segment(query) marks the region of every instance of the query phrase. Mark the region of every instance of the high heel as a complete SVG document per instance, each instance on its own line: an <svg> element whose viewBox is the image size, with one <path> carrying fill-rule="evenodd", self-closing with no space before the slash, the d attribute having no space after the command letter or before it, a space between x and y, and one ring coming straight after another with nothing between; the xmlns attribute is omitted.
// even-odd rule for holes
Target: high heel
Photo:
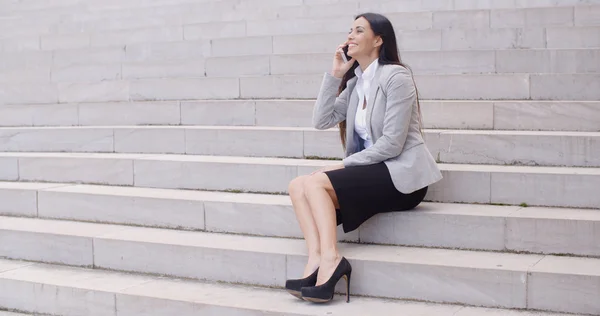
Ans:
<svg viewBox="0 0 600 316"><path fill-rule="evenodd" d="M349 302L350 298L350 283L352 268L349 262L343 257L329 280L323 284L318 286L304 287L301 289L302 298L308 301L319 303L323 303L331 301L333 298L336 285L341 278L346 279L346 302Z"/></svg>
<svg viewBox="0 0 600 316"><path fill-rule="evenodd" d="M286 281L285 287L288 292L297 298L302 299L301 289L304 287L314 286L317 281L318 271L318 267L312 274L305 278L299 279L291 279Z"/></svg>

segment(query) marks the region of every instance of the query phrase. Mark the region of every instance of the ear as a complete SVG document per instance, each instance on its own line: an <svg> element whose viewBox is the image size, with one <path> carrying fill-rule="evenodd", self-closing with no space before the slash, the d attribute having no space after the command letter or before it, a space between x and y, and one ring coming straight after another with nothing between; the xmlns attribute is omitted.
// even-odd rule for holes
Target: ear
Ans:
<svg viewBox="0 0 600 316"><path fill-rule="evenodd" d="M375 40L374 48L375 47L380 48L383 44L383 38L382 40L381 36L377 36Z"/></svg>

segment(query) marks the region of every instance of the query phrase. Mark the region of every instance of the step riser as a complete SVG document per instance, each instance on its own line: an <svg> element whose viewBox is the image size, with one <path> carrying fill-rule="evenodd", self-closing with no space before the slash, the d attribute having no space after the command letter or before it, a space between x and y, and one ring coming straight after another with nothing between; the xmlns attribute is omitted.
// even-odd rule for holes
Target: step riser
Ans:
<svg viewBox="0 0 600 316"><path fill-rule="evenodd" d="M113 128L91 129L24 130L16 129L0 129L0 151L9 152L88 152L119 153L168 153L202 155L303 158L307 157L344 158L338 131L297 131L249 130L161 128ZM459 132L447 132L425 131L425 139L431 153L439 162L508 165L526 165L596 167L600 167L600 136L584 135L535 135L467 134ZM148 139L154 139L150 144Z"/></svg>
<svg viewBox="0 0 600 316"><path fill-rule="evenodd" d="M545 48L551 49L598 48L600 44L597 38L598 27L589 26L585 27L550 27L545 29L540 27L525 28L481 29L413 30L398 30L397 35L399 51L416 51L429 50L433 51L470 50L538 49ZM251 48L261 44L272 43L272 47L267 46L261 49L261 54L331 53L331 44L344 41L348 35L344 33L335 33L329 32L329 34L296 34L255 37L225 38L212 40L211 56L216 57L251 55L257 54L256 47L253 51Z"/></svg>
<svg viewBox="0 0 600 316"><path fill-rule="evenodd" d="M279 316L284 314L291 316L312 316L319 315L318 307L291 298L287 292L277 290L193 282L119 273L39 264L21 267L16 263L14 270L0 275L0 288L14 288L19 289L18 293L9 290L0 293L0 304L39 313L50 313L58 315L135 315L154 316L173 315L188 316L197 315L199 309L206 316L232 315L247 316ZM422 315L457 316L497 316L531 316L535 314L525 312L399 301L385 301L354 296L351 301L355 304L336 304L330 307L330 314L356 316L372 313L384 316L415 313ZM26 316L21 314L6 313L0 312L1 316ZM58 281L53 277L59 272L66 282ZM96 287L98 283L111 284L100 288ZM539 316L552 316L548 314L535 312ZM281 302L274 306L272 301ZM251 300L243 299L251 295ZM35 278L27 277L34 274ZM342 298L336 297L336 301Z"/></svg>
<svg viewBox="0 0 600 316"><path fill-rule="evenodd" d="M20 313L10 312L0 311L0 316L33 316L29 314L24 314Z"/></svg>
<svg viewBox="0 0 600 316"><path fill-rule="evenodd" d="M318 93L324 75L295 75L283 76L279 75L256 77L226 78L193 78L143 79L128 81L82 82L74 84L65 83L15 84L6 84L5 104L99 102L213 99L267 99L271 98L296 99L315 99ZM458 100L519 100L523 99L544 100L600 100L600 74L565 74L559 75L511 74L467 75L414 75L421 99ZM464 89L455 89L459 85ZM39 93L30 95L35 90Z"/></svg>
<svg viewBox="0 0 600 316"><path fill-rule="evenodd" d="M346 6L358 6L364 9L379 9L385 11L395 8L402 8L408 10L448 10L452 9L461 10L486 9L513 9L546 7L550 4L556 6L568 6L600 3L596 0L572 0L548 1L530 0L517 2L505 1L490 1L482 2L474 0L460 0L454 3L445 0L429 1L414 1L401 5L393 1L353 0L349 1L315 0L302 1L298 0L288 0L286 1L247 1L242 3L230 2L225 2L223 7L232 7L240 10L248 10L252 8L263 10L271 8L276 4L279 6L278 10L282 12L289 12L302 11L302 6L319 8L326 4L338 5L342 3ZM203 9L210 8L220 8L219 4L214 1L207 1L200 3L188 0L172 1L145 0L125 3L114 1L96 1L88 2L90 11L96 13L111 12L115 9L126 10L142 10L146 8L156 7L161 11L165 11L185 5L194 4L193 8ZM76 9L79 2L72 0L62 0L49 3L23 2L5 3L6 8L13 12L31 12L55 10L61 12ZM117 10L115 14L121 14Z"/></svg>
<svg viewBox="0 0 600 316"><path fill-rule="evenodd" d="M48 218L132 225L229 233L279 237L302 238L302 233L297 223L293 208L287 203L283 205L263 205L227 202L172 199L158 199L146 197L132 197L97 195L71 194L63 192L39 191L37 199L37 207L36 211L23 212L17 207L11 210L0 210L0 213ZM339 227L338 232L340 241L347 241L358 242L359 231L346 234ZM21 204L32 203L31 196L17 196L15 191L6 193L8 198L12 198ZM106 209L105 205L111 205L110 209Z"/></svg>
<svg viewBox="0 0 600 316"><path fill-rule="evenodd" d="M290 34L272 34L272 30L259 36L247 36L242 33L244 25L239 23L229 26L220 24L203 26L214 30L204 34L215 34L207 38L190 35L190 29L180 26L162 27L95 33L57 34L36 36L29 35L0 39L1 52L46 51L54 51L91 48L104 48L146 43L193 41L202 41L212 48L204 56L216 57L269 54L331 53L333 47L347 38L346 30L351 24L351 19L343 18L335 30L326 27L310 32L302 28ZM596 48L600 47L600 42L597 38L597 33L600 26L590 26L560 27L539 27L484 29L459 29L397 30L398 47L401 51L444 50L474 50L529 49L559 49Z"/></svg>
<svg viewBox="0 0 600 316"><path fill-rule="evenodd" d="M281 312L260 311L234 307L230 306L222 306L199 303L187 302L175 302L171 300L157 298L145 297L136 295L118 294L116 297L116 310L124 315L139 315L156 316L167 315L190 316L198 315L198 311L201 310L203 315L211 316L228 315L253 316L281 316ZM301 316L305 314L285 311L285 315L296 316Z"/></svg>
<svg viewBox="0 0 600 316"><path fill-rule="evenodd" d="M174 7L166 10L138 9L134 12L123 9L114 13L106 13L98 12L88 13L81 10L69 10L71 14L80 13L77 20L61 20L55 15L21 15L19 19L11 20L15 29L3 28L2 35L67 34L81 32L101 32L162 26L193 26L206 23L234 24L242 22L243 27L238 31L240 35L260 35L266 32L281 32L285 33L312 30L310 22L314 25L327 18L338 23L321 23L320 27L336 31L343 31L339 23L351 23L353 15L374 10L385 14L399 30L461 28L489 28L556 26L569 26L594 25L591 18L594 6L569 4L565 6L555 7L556 3L540 8L515 8L511 9L469 8L455 9L451 7L439 7L396 5L372 5L359 8L354 4L341 6L337 4L315 5L309 7L249 8L232 11L230 7L208 7L203 3L194 5ZM200 10L211 11L211 14L196 14ZM283 20L294 22L286 25Z"/></svg>
<svg viewBox="0 0 600 316"><path fill-rule="evenodd" d="M593 137L534 135L471 135L449 132L436 133L431 132L426 134L426 140L432 154L444 163L462 163L485 164L514 165L568 166L600 167L600 137Z"/></svg>
<svg viewBox="0 0 600 316"><path fill-rule="evenodd" d="M0 252L2 257L15 259L56 263L92 267L94 263L93 244L93 239L84 237L63 236L39 233L35 233L8 231L0 231L0 238L8 245ZM47 251L42 251L37 247L43 247Z"/></svg>
<svg viewBox="0 0 600 316"><path fill-rule="evenodd" d="M105 316L109 315L116 316L116 296L125 292L126 287L137 287L144 283L156 281L154 277L131 275L109 275L91 271L81 270L69 271L67 267L15 262L12 269L0 274L0 305L4 308L13 309L35 313L70 316L83 315ZM78 286L73 284L79 283L85 283L89 281L88 276L99 282L94 285L88 283L86 287L82 284ZM44 275L52 270L54 280L44 279ZM35 277L31 281L31 276L41 277L42 281L36 281ZM61 283L51 282L59 279Z"/></svg>
<svg viewBox="0 0 600 316"><path fill-rule="evenodd" d="M29 82L38 83L61 82L95 82L105 80L156 78L172 77L227 77L281 75L309 75L322 73L331 68L332 59L331 54L277 55L197 58L206 48L196 43L189 43L186 47L181 44L181 53L173 52L160 59L158 53L150 54L148 50L160 51L160 45L135 45L127 47L127 54L122 48L100 49L91 57L94 52L89 49L57 52L59 60L52 61L52 52L9 53L0 55L6 62L5 66L0 65L0 83ZM600 72L600 49L576 50L457 51L431 52L427 51L415 52L408 51L401 54L402 61L412 68L413 73L419 75L442 74L535 73L541 74L564 73L594 74ZM31 68L33 62L37 68Z"/></svg>
<svg viewBox="0 0 600 316"><path fill-rule="evenodd" d="M58 239L52 234L9 234L10 244L14 251L1 254L10 258L26 258L32 260L56 262L80 266L82 262L69 259L75 257L93 257L94 267L123 271L163 274L174 276L215 281L256 284L281 287L286 279L296 277L306 260L305 256L234 251L230 250L114 240L101 237L94 238L74 237L67 239ZM538 293L544 293L557 296L563 293L559 286L554 290L542 286L550 283L555 284L568 279L570 275L549 274L533 271L528 273L515 270L417 265L402 263L388 263L350 258L355 271L361 271L354 276L351 291L356 294L393 298L417 299L438 302L452 302L482 306L512 308L535 308L526 304L526 297L535 297L536 306L550 306L556 304ZM600 277L588 276L578 284L578 293L589 302L594 302L593 298L600 294L594 286ZM576 306L563 302L569 299L562 299L561 310L570 312L596 309L596 305ZM43 248L47 241L60 242L61 247ZM531 266L539 261L543 256L530 256ZM250 272L242 262L251 262L255 268ZM353 248L342 246L342 250L350 255ZM78 247L74 244L86 242L86 247ZM503 281L490 283L490 279Z"/></svg>
<svg viewBox="0 0 600 316"><path fill-rule="evenodd" d="M491 73L596 73L600 72L600 50L567 50L491 51L475 51L413 52L409 51L401 53L401 57L404 63L411 67L414 74L468 74ZM323 72L331 67L332 59L331 54L313 54L309 55L283 55L240 57L226 57L208 58L205 65L207 77L262 75L274 75L311 74ZM146 63L147 67L154 65Z"/></svg>
<svg viewBox="0 0 600 316"><path fill-rule="evenodd" d="M59 286L16 280L0 280L0 285L4 290L0 294L0 305L6 308L16 309L33 313L46 313L52 315L62 315L66 316L85 315L96 316L105 315L115 315L115 294L97 290L81 289L73 287Z"/></svg>
<svg viewBox="0 0 600 316"><path fill-rule="evenodd" d="M167 125L242 126L312 127L311 118L315 100L299 101L262 101L245 100L241 101L210 101L130 102L30 105L6 105L0 107L0 126L104 126L127 125ZM451 129L546 130L551 131L600 131L597 123L600 119L600 104L592 102L522 102L430 101L421 101L424 128Z"/></svg>
<svg viewBox="0 0 600 316"><path fill-rule="evenodd" d="M300 175L308 174L324 165L321 161L311 165L298 166L294 165L246 164L212 162L176 161L155 160L141 157L132 159L104 158L99 159L38 157L4 158L0 159L0 180L11 181L17 180L28 181L69 182L120 185L159 188L197 189L216 190L241 190L255 192L268 192L281 193L286 192L290 181ZM600 178L591 174L546 174L519 172L512 173L479 171L453 171L452 165L443 165L441 168L444 179L432 185L426 199L430 201L447 202L520 204L525 202L529 205L594 208L600 205L600 197L593 192L600 184ZM263 178L265 174L271 175L268 179Z"/></svg>
<svg viewBox="0 0 600 316"><path fill-rule="evenodd" d="M2 37L44 35L51 36L56 35L109 32L121 32L133 29L157 27L180 27L186 39L253 36L329 32L343 32L351 24L353 16L360 13L370 11L369 7L359 9L355 6L348 6L341 11L334 5L321 7L328 10L326 14L298 16L302 14L298 7L287 7L287 11L294 10L298 12L286 12L280 17L277 9L232 11L230 7L221 9L203 8L211 11L212 15L202 14L198 15L189 9L203 9L199 7L176 10L170 13L160 11L136 12L137 15L121 13L112 17L100 14L95 14L80 18L76 21L61 21L51 17L39 17L37 24L30 19L11 20L4 23L15 23L14 28L3 28ZM389 7L384 12L392 22L398 31L409 30L484 28L496 29L501 28L564 27L575 26L598 25L597 21L591 17L596 6L575 6L536 8L517 8L510 10L503 9L466 11L449 8L430 8L424 7L407 10L399 6ZM199 27L210 28L215 32L198 32Z"/></svg>
<svg viewBox="0 0 600 316"><path fill-rule="evenodd" d="M364 224L360 230L360 241L367 243L469 249L527 252L536 253L559 254L569 253L581 255L599 256L600 248L594 240L594 230L599 228L600 223L591 221L566 221L529 218L464 216L460 215L437 216L426 212L418 212L382 215L375 217ZM517 212L524 215L534 209L521 209ZM424 204L420 210L427 210L428 206ZM546 233L541 233L542 226ZM476 240L473 236L479 236Z"/></svg>
<svg viewBox="0 0 600 316"><path fill-rule="evenodd" d="M54 191L50 189L30 190L16 190L0 189L0 199L6 203L0 208L0 214L85 221L197 230L279 237L302 238L302 234L297 223L293 209L289 202L281 205L256 204L178 199L171 199L134 196L100 195ZM415 212L406 212L378 215L368 221L356 231L345 235L338 226L339 240L356 242L360 241L366 243L502 251L522 251L552 254L571 254L587 256L600 256L600 246L594 241L594 230L600 229L600 221L535 218L519 217L538 212L535 208L524 209L517 207L499 210L489 206L489 213L494 212L492 217L473 214L443 214L435 212L436 204L423 203ZM463 207L468 211L468 206L455 205L456 209ZM470 236L482 236L475 240Z"/></svg>

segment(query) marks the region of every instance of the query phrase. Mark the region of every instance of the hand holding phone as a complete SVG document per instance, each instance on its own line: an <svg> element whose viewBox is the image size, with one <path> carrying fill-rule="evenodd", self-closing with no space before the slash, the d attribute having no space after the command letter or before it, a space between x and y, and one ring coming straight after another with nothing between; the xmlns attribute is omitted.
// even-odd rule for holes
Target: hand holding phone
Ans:
<svg viewBox="0 0 600 316"><path fill-rule="evenodd" d="M340 78L351 68L355 61L356 60L347 55L348 51L348 45L346 42L340 45L339 45L337 49L334 57L332 70L331 74L336 77Z"/></svg>

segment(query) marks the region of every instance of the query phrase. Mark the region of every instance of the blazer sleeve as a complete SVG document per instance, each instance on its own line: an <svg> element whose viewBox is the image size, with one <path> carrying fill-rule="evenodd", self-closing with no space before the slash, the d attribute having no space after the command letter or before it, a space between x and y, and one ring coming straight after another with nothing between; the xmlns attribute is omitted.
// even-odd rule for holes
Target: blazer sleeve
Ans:
<svg viewBox="0 0 600 316"><path fill-rule="evenodd" d="M342 79L335 77L328 73L325 73L320 90L313 111L313 119L312 117L313 126L317 129L328 129L343 121L346 118L348 105L349 89L345 89L340 93L339 98L337 95Z"/></svg>
<svg viewBox="0 0 600 316"><path fill-rule="evenodd" d="M416 89L410 73L404 69L395 73L388 79L385 87L385 91L387 96L385 116L382 136L377 140L373 146L346 157L343 161L344 167L375 164L399 156L402 151L407 138L413 109L416 99Z"/></svg>

